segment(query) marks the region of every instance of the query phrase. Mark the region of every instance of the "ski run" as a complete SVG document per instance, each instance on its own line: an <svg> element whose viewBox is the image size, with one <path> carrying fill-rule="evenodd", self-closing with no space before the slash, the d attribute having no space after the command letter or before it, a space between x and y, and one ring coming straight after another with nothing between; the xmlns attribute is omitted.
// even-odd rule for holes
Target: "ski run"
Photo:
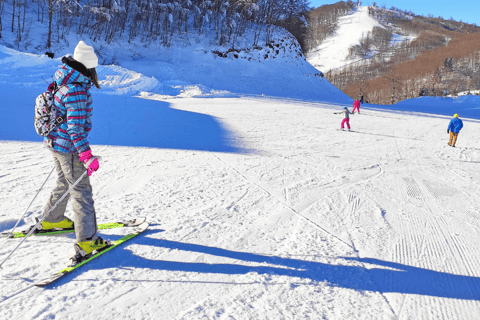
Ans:
<svg viewBox="0 0 480 320"><path fill-rule="evenodd" d="M325 80L309 76L315 72L307 63L294 66L286 62L264 62L251 67L246 61L218 60L202 52L187 56L178 48L176 59L159 61L120 61L122 66L102 66L98 69L103 90L92 90L95 111L90 139L93 153L102 157L99 170L91 176L98 224L147 217L148 230L43 288L33 284L65 268L73 252L74 234L29 237L0 270L0 319L450 319L478 319L480 314L480 139L479 97L451 99L421 98L391 106L361 105L361 113L349 116L353 133L339 132L341 116L333 114L354 103ZM53 167L52 155L43 146L33 127L33 101L45 87L44 79L51 76L60 62L32 54L24 54L0 46L0 90L2 114L0 129L0 232L11 230ZM40 214L57 178L51 176L28 211L20 229ZM447 126L454 112L465 122L455 148L448 146ZM132 231L128 227L101 231L102 238L115 241ZM0 255L1 260L22 240L1 238ZM209 65L219 65L222 71L205 77ZM268 81L256 74L270 69ZM69 204L66 216L73 215Z"/></svg>
<svg viewBox="0 0 480 320"><path fill-rule="evenodd" d="M151 228L126 246L111 252L46 288L33 288L16 297L5 299L15 291L65 265L72 250L73 236L31 237L2 270L1 311L3 317L46 318L122 318L153 319L160 313L164 319L228 318L247 319L301 318L356 319L398 318L473 319L480 313L479 242L479 176L478 121L464 119L465 125L455 148L447 147L447 117L363 109L362 114L352 116L351 125L358 133L346 134L335 131L339 121L332 104L257 98L184 99L153 102L171 112L161 121L177 120L186 125L189 116L210 118L225 137L216 147L229 150L220 152L203 148L182 148L182 142L170 149L93 145L94 151L104 158L99 173L92 178L99 222L142 214L148 216ZM51 165L49 152L38 142L2 141L0 162L2 186L0 206L2 230L12 225L22 207L26 205ZM2 239L1 255L8 253L17 239ZM148 109L149 101L136 98L139 109ZM122 235L116 230L102 232L114 240ZM52 178L41 195L45 198L55 182ZM39 213L43 205L40 200L32 209L32 213Z"/></svg>

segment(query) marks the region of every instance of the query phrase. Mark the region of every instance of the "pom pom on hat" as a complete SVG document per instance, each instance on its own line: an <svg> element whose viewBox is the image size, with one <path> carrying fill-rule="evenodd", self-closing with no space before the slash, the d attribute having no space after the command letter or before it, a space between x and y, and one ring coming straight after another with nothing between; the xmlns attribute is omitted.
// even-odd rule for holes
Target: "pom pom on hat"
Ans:
<svg viewBox="0 0 480 320"><path fill-rule="evenodd" d="M94 68L98 66L98 59L94 51L93 47L89 46L83 41L79 41L79 42L74 51L74 56L73 58L77 61L81 63L88 69Z"/></svg>

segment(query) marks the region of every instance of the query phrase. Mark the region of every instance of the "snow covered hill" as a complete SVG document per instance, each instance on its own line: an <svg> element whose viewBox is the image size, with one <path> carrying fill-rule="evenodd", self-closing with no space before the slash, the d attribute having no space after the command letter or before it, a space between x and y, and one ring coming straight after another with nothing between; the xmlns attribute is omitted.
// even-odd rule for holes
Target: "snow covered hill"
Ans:
<svg viewBox="0 0 480 320"><path fill-rule="evenodd" d="M376 27L385 28L372 17L369 15L368 6L357 6L351 13L339 19L338 24L338 29L335 34L323 41L323 43L314 50L308 54L307 59L314 67L323 72L327 72L331 70L337 69L361 60L361 58L347 58L349 54L349 48L360 44L361 37L364 37ZM415 36L404 36L393 34L390 45L394 45L406 40L413 40Z"/></svg>
<svg viewBox="0 0 480 320"><path fill-rule="evenodd" d="M313 67L285 58L281 64L216 57L200 51L164 51L158 59L131 60L119 59L116 65L99 67L102 90L92 90L94 105L93 131L89 137L94 154L103 156L100 168L91 178L98 221L103 222L146 216L151 225L146 233L49 286L16 293L64 266L73 250L74 236L30 237L0 269L0 313L3 319L381 319L476 319L480 313L480 231L479 116L473 112L476 101L451 105L465 122L455 149L447 146L446 129L453 110L425 112L420 98L405 109L387 110L380 106L361 106L361 113L351 116L352 132L338 131L342 117L335 113L351 101L322 78L314 77ZM60 61L0 47L0 89L2 117L0 128L0 231L9 230L31 201L53 167L49 151L45 149L33 129L33 99L46 85L41 77L48 79ZM56 178L50 178L29 210L23 226L40 214ZM18 243L17 239L0 239L1 261ZM117 239L128 230L103 231L104 238Z"/></svg>
<svg viewBox="0 0 480 320"><path fill-rule="evenodd" d="M307 59L314 67L323 72L327 72L332 69L336 69L358 60L347 59L349 52L348 50L351 46L359 44L361 37L372 31L375 26L381 26L368 14L368 6L358 6L349 14L340 18L338 23L339 27L335 34L324 41L318 48L308 55Z"/></svg>

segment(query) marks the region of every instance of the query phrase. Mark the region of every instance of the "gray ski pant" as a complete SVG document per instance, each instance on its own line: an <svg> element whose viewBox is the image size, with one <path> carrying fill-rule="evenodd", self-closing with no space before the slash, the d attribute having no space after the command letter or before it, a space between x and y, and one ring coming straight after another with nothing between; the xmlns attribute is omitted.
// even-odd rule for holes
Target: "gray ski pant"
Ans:
<svg viewBox="0 0 480 320"><path fill-rule="evenodd" d="M73 219L75 228L76 240L78 242L86 241L87 238L96 237L97 229L96 217L92 195L92 189L88 174L72 189L69 196L65 197L48 216L45 221L52 223L56 223L65 219L65 212L69 198L71 198L74 215ZM53 190L44 209L42 218L82 175L87 170L79 160L79 156L77 153L73 154L56 152L52 152L57 173L57 185Z"/></svg>

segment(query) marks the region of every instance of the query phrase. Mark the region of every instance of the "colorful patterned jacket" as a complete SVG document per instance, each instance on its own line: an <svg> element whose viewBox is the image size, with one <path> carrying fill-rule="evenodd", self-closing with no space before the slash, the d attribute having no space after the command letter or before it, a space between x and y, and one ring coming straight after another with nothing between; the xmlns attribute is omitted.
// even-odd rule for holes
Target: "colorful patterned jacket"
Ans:
<svg viewBox="0 0 480 320"><path fill-rule="evenodd" d="M55 73L55 81L60 88L55 95L54 100L54 104L58 111L57 117L66 114L66 120L61 123L50 135L43 139L48 148L52 149L56 152L71 153L80 153L91 150L87 138L92 126L92 98L89 91L92 85L89 79L68 65L64 64Z"/></svg>

